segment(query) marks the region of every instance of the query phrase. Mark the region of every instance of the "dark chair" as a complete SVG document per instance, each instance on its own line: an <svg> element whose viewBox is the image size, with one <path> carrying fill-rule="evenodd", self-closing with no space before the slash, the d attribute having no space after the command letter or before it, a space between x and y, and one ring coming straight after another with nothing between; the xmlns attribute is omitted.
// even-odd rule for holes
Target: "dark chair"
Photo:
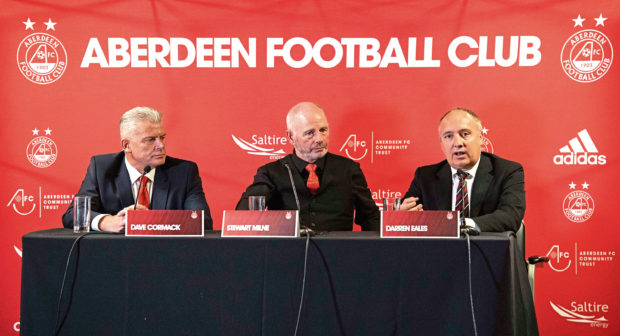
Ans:
<svg viewBox="0 0 620 336"><path fill-rule="evenodd" d="M519 229L516 233L516 237L517 245L520 250L522 254L523 259L528 266L528 277L532 293L532 297L534 297L535 271L536 267L543 267L544 263L549 261L548 257L544 256L531 256L526 259L525 254L525 224L523 220Z"/></svg>

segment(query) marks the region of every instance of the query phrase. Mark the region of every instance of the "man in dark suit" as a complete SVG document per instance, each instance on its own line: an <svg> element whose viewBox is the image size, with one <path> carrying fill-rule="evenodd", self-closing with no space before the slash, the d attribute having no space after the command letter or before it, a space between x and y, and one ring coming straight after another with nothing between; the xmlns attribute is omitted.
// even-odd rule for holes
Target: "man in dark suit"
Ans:
<svg viewBox="0 0 620 336"><path fill-rule="evenodd" d="M212 220L202 187L197 165L193 162L167 157L164 143L166 135L160 113L152 108L137 107L126 112L121 119L120 126L122 153L100 155L92 157L85 177L76 196L91 196L91 229L121 233L125 228L124 217L127 210L132 210L137 201L136 209L143 210L153 209L162 210L204 210L204 223L206 231L212 228ZM64 227L73 228L73 205L72 203L62 217ZM146 178L140 178L148 165L151 169L145 174Z"/></svg>
<svg viewBox="0 0 620 336"><path fill-rule="evenodd" d="M420 167L416 170L414 178L400 208L402 210L457 210L459 204L469 204L469 210L466 206L465 224L472 227L477 226L483 231L518 231L525 211L524 171L519 163L506 160L492 154L481 152L482 136L482 128L480 120L476 114L464 108L455 108L444 115L439 122L439 134L441 147L446 159L438 164ZM463 177L463 181L466 185L466 196L462 197L463 203L457 191L460 173Z"/></svg>
<svg viewBox="0 0 620 336"><path fill-rule="evenodd" d="M326 117L321 107L313 103L303 102L294 106L287 115L287 137L294 147L294 152L281 159L258 168L253 182L242 195L237 205L236 210L248 210L248 196L266 196L267 208L273 210L300 210L300 224L317 231L352 230L354 220L364 230L379 230L379 213L359 164L347 158L327 152L329 140L329 129ZM291 187L293 181L295 188Z"/></svg>

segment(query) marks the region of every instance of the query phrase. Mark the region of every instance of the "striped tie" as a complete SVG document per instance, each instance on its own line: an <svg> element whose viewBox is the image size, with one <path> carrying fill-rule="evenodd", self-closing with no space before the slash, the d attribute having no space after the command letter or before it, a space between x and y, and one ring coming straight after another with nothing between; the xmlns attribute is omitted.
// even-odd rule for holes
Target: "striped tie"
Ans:
<svg viewBox="0 0 620 336"><path fill-rule="evenodd" d="M467 185L466 179L469 175L469 174L459 169L457 171L457 175L459 179L459 183L457 189L456 197L455 202L455 210L458 211L461 218L469 218L469 203Z"/></svg>

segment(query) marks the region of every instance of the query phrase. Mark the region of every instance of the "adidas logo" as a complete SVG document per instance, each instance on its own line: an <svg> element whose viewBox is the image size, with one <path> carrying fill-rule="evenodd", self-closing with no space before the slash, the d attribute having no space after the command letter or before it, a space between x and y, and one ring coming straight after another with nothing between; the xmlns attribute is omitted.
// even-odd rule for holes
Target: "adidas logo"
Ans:
<svg viewBox="0 0 620 336"><path fill-rule="evenodd" d="M606 165L606 156L597 154L598 150L588 132L586 128L578 133L578 136L570 140L568 145L563 146L560 150L560 154L554 156L553 161L556 165Z"/></svg>

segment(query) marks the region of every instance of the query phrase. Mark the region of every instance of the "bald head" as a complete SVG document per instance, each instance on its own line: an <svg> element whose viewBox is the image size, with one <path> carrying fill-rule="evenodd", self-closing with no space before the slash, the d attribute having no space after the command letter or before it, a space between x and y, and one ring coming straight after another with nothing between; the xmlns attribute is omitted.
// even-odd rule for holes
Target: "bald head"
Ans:
<svg viewBox="0 0 620 336"><path fill-rule="evenodd" d="M286 117L287 129L287 136L295 148L295 152L297 156L308 162L312 163L323 156L327 153L329 138L329 131L327 119L322 108L317 104L310 102L301 102L290 109Z"/></svg>
<svg viewBox="0 0 620 336"><path fill-rule="evenodd" d="M286 118L287 130L291 130L291 127L294 119L305 114L313 112L320 113L325 117L324 113L322 109L318 104L311 102L301 102L292 107L287 114Z"/></svg>

